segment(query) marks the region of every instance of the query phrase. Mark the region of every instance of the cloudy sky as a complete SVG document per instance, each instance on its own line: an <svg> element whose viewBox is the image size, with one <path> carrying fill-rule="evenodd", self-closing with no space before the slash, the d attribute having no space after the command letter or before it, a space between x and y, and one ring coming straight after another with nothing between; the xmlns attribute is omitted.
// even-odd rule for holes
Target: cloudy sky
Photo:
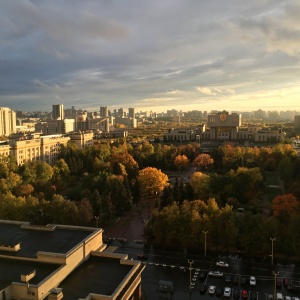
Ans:
<svg viewBox="0 0 300 300"><path fill-rule="evenodd" d="M108 106L109 109L135 107L139 110L165 111L172 108L185 110L228 110L251 111L259 109L272 110L300 110L300 0L212 0L208 1L196 0L53 0L0 0L0 106L6 106L15 110L34 111L51 111L53 104L63 103L65 108L75 107L91 111L98 110L100 106Z"/></svg>

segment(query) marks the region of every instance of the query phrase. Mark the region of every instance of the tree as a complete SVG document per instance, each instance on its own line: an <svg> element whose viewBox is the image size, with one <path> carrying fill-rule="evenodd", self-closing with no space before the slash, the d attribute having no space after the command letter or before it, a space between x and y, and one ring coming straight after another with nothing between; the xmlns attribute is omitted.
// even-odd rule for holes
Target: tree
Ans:
<svg viewBox="0 0 300 300"><path fill-rule="evenodd" d="M152 194L159 193L164 189L164 187L168 185L168 176L159 170L155 168L151 167L148 167L144 169L139 171L138 179L140 183L142 191L144 195L148 194Z"/></svg>
<svg viewBox="0 0 300 300"><path fill-rule="evenodd" d="M174 163L180 170L182 173L184 169L188 166L189 162L189 161L186 155L177 155L175 158Z"/></svg>
<svg viewBox="0 0 300 300"><path fill-rule="evenodd" d="M209 187L210 181L210 177L207 175L201 172L196 172L192 174L190 178L190 183L194 191L194 192L201 200L206 199L209 197L209 193L210 189Z"/></svg>
<svg viewBox="0 0 300 300"><path fill-rule="evenodd" d="M209 154L200 154L194 159L193 164L197 169L205 171L207 170L213 165L214 161Z"/></svg>
<svg viewBox="0 0 300 300"><path fill-rule="evenodd" d="M299 210L299 202L296 197L292 194L283 194L285 195L280 195L275 197L272 202L273 215L276 217L283 215L295 217Z"/></svg>

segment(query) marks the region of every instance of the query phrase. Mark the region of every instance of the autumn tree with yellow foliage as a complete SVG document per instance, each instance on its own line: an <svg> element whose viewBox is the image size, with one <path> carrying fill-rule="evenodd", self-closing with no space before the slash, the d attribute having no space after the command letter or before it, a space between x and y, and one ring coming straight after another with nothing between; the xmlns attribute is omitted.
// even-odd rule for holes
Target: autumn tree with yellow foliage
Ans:
<svg viewBox="0 0 300 300"><path fill-rule="evenodd" d="M156 168L151 167L147 167L139 171L138 180L139 180L142 192L144 195L148 195L152 194L159 193L164 189L164 187L168 185L168 176Z"/></svg>

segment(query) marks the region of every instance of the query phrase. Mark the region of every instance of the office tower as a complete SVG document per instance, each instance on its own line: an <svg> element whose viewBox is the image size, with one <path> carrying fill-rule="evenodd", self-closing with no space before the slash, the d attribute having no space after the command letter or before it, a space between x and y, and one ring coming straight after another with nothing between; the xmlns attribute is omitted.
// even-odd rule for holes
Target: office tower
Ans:
<svg viewBox="0 0 300 300"><path fill-rule="evenodd" d="M5 107L0 107L0 136L8 136L11 134L16 132L16 113L9 108Z"/></svg>
<svg viewBox="0 0 300 300"><path fill-rule="evenodd" d="M106 106L104 107L100 107L100 117L107 117L108 115L108 107Z"/></svg>
<svg viewBox="0 0 300 300"><path fill-rule="evenodd" d="M63 104L56 104L58 105L53 105L52 114L52 118L58 120L63 120L64 118L64 111Z"/></svg>
<svg viewBox="0 0 300 300"><path fill-rule="evenodd" d="M132 107L128 109L128 117L131 118L135 118L135 108Z"/></svg>
<svg viewBox="0 0 300 300"><path fill-rule="evenodd" d="M124 112L123 108L119 108L118 111L118 115L119 117L123 117L124 116Z"/></svg>

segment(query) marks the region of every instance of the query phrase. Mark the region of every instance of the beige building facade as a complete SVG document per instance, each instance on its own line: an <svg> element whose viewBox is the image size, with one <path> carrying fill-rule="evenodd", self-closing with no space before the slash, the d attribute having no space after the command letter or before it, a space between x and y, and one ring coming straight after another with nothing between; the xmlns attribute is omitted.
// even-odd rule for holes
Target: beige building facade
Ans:
<svg viewBox="0 0 300 300"><path fill-rule="evenodd" d="M8 136L11 134L16 132L16 112L7 107L0 107L0 136Z"/></svg>

